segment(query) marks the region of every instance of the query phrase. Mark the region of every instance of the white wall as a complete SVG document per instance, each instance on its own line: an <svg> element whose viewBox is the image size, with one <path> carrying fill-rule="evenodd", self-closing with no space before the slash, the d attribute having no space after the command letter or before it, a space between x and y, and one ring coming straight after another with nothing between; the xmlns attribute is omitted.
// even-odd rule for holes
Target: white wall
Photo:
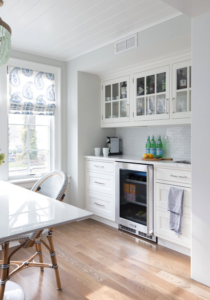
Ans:
<svg viewBox="0 0 210 300"><path fill-rule="evenodd" d="M47 65L51 66L60 67L61 69L61 123L62 121L61 128L62 135L61 138L62 141L61 150L62 155L61 160L62 171L67 172L67 125L66 127L67 119L67 100L66 102L67 96L67 66L66 62L60 61L23 52L17 51L12 50L11 54L11 58L14 58ZM8 128L7 117L7 98L6 91L5 87L7 86L7 76L6 65L0 67L0 126L1 130L0 139L0 147L2 150L2 152L6 152L7 148L7 142L8 144L7 137L8 133L7 126ZM0 179L4 180L8 180L8 164L6 163L0 167ZM69 201L68 191L65 200L66 202L70 202Z"/></svg>
<svg viewBox="0 0 210 300"><path fill-rule="evenodd" d="M209 33L210 23L210 13L207 13L192 20L192 84L193 88L192 99L192 267L192 278L206 285L210 286L210 168L209 153L210 145L209 122L210 102L209 98L210 68L210 37Z"/></svg>
<svg viewBox="0 0 210 300"><path fill-rule="evenodd" d="M85 174L84 172L85 168L85 164L84 155L91 153L93 147L101 147L101 148L106 146L106 137L110 135L115 137L115 130L111 129L103 129L100 127L101 119L101 105L100 101L101 89L101 82L98 76L82 72L78 72L78 121L79 119L78 128L78 176L79 174L78 183L78 207L84 207L85 191Z"/></svg>

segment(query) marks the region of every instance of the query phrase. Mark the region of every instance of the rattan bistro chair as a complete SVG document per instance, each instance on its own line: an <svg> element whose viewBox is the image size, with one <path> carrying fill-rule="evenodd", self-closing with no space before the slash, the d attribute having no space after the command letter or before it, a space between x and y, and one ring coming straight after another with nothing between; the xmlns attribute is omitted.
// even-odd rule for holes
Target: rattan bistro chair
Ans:
<svg viewBox="0 0 210 300"><path fill-rule="evenodd" d="M6 282L14 275L21 270L23 270L29 267L38 267L42 270L47 267L48 268L53 268L55 271L56 280L57 284L57 289L61 290L61 285L58 268L57 262L56 255L54 248L52 236L53 232L53 228L33 232L25 235L22 235L10 240L0 240L0 244L2 247L2 260L0 260L0 264L2 264L1 270L0 289L0 300L3 300ZM65 192L67 188L67 178L65 173L59 171L55 171L46 175L42 178L33 186L32 191L36 192L55 199L61 201L65 198ZM27 248L35 246L36 252L29 258L25 260L21 261L11 261L11 257L19 250L22 248ZM52 264L43 263L42 251L41 244L42 244L49 250ZM20 245L9 255L9 243L12 241L19 241ZM17 268L10 273L9 272L10 265L17 265ZM39 263L34 262L34 258L38 256L39 258ZM43 240L44 237L47 237L48 243Z"/></svg>

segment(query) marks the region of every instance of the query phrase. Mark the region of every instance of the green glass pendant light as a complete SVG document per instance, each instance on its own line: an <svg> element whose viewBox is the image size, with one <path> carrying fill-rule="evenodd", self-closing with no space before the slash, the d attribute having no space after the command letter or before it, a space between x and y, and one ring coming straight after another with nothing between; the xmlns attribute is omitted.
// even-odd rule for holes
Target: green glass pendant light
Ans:
<svg viewBox="0 0 210 300"><path fill-rule="evenodd" d="M6 23L0 18L0 66L1 66L7 63L9 59L11 51L11 36L12 32L10 26ZM0 7L3 6L3 2L4 1L0 0Z"/></svg>

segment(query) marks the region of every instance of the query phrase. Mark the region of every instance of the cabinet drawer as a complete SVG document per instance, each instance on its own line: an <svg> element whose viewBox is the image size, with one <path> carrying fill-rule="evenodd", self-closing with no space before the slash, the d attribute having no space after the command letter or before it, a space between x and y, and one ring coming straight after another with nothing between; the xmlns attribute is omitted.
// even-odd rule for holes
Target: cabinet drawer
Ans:
<svg viewBox="0 0 210 300"><path fill-rule="evenodd" d="M102 217L110 219L114 221L114 198L110 196L99 194L89 191L86 195L86 208L90 211Z"/></svg>
<svg viewBox="0 0 210 300"><path fill-rule="evenodd" d="M155 206L163 209L167 211L168 194L169 192L170 187L173 187L172 185L157 183L155 185L156 192L155 193ZM184 189L184 195L183 210L183 214L190 218L191 218L191 188L181 187L179 187ZM175 187L177 187L178 186L174 186Z"/></svg>
<svg viewBox="0 0 210 300"><path fill-rule="evenodd" d="M186 184L190 184L191 186L191 173L190 171L186 171L177 169L170 169L158 168L155 170L156 174L156 180L170 181L173 182L181 183Z"/></svg>
<svg viewBox="0 0 210 300"><path fill-rule="evenodd" d="M97 161L91 160L87 160L86 163L86 170L99 171L111 173L115 172L114 171L114 163L110 162Z"/></svg>
<svg viewBox="0 0 210 300"><path fill-rule="evenodd" d="M104 173L87 172L86 175L86 189L102 193L113 195L114 193L114 177L113 175L103 174Z"/></svg>
<svg viewBox="0 0 210 300"><path fill-rule="evenodd" d="M169 228L169 212L156 209L155 214L155 235L157 236L165 239L183 246L190 248L191 246L191 219L186 217L183 217L183 227L182 234L177 235L172 231Z"/></svg>

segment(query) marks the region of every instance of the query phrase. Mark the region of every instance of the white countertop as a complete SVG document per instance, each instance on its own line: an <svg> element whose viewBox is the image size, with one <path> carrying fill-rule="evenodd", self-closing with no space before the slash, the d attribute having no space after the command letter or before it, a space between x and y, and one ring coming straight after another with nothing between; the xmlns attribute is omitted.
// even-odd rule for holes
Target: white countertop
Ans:
<svg viewBox="0 0 210 300"><path fill-rule="evenodd" d="M93 213L87 211L45 196L20 187L5 181L0 181L0 240L8 238L8 240L13 237L38 230L49 228L68 223L92 217Z"/></svg>
<svg viewBox="0 0 210 300"><path fill-rule="evenodd" d="M127 162L143 164L149 164L157 166L162 166L169 167L174 168L172 167L189 169L191 170L191 164L176 163L172 161L144 161L141 156L137 156L119 155L114 155L106 157L102 156L87 155L85 158L90 159L94 159L108 161L114 161Z"/></svg>

